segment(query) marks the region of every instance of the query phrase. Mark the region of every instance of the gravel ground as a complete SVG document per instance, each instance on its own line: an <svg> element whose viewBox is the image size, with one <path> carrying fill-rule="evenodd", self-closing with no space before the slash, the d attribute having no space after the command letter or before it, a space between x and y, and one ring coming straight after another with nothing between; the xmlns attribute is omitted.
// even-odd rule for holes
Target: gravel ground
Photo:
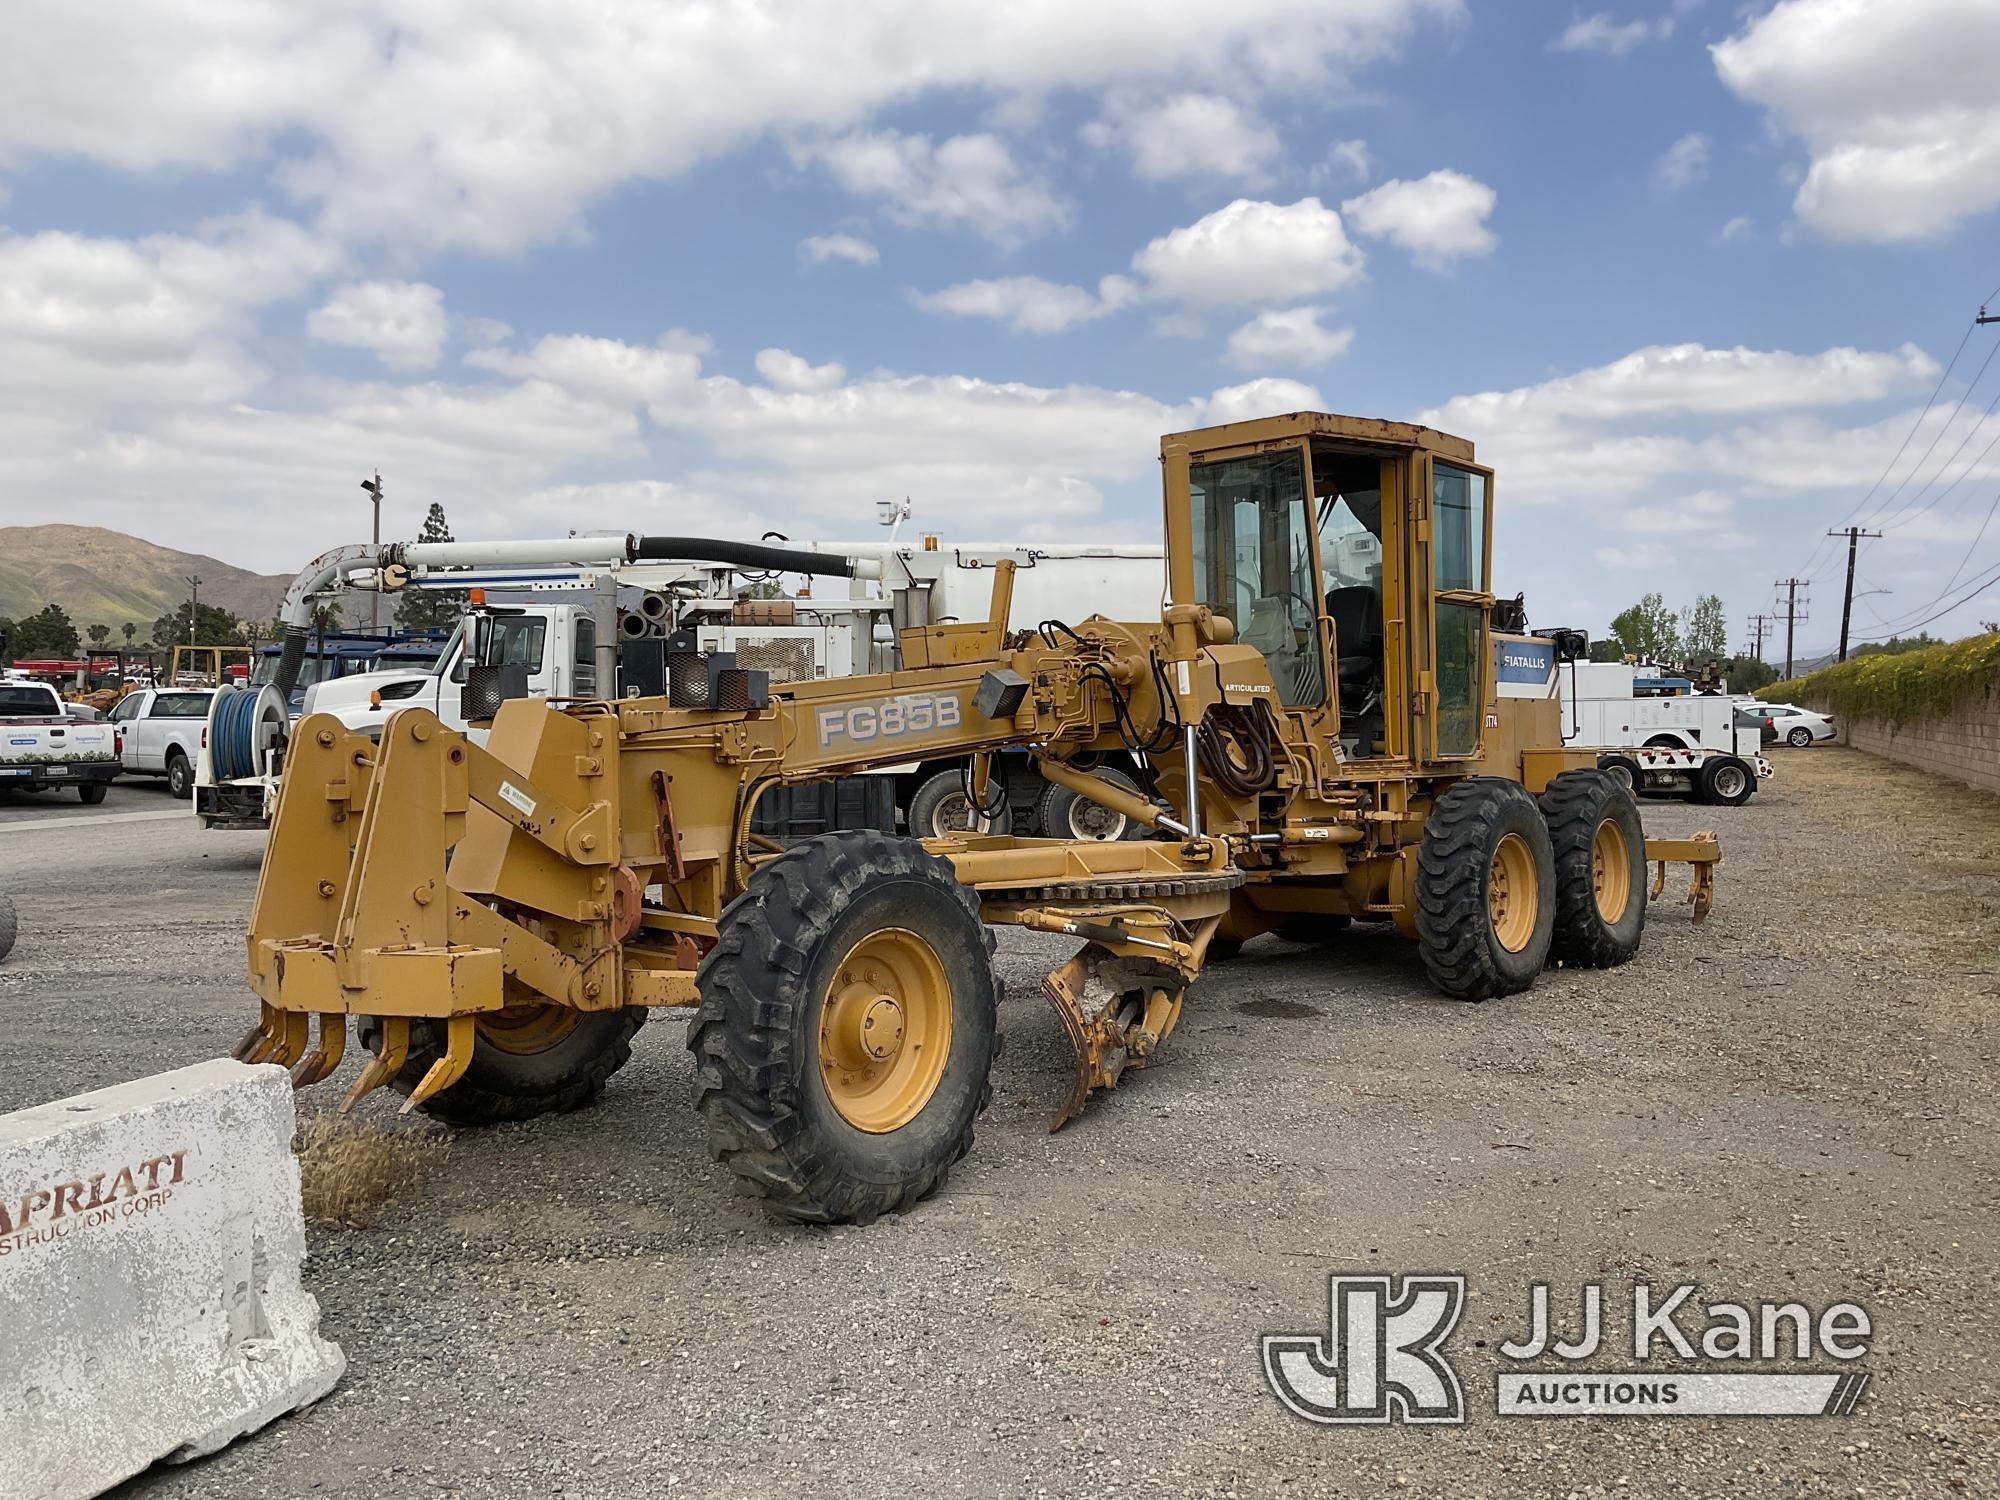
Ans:
<svg viewBox="0 0 2000 1500"><path fill-rule="evenodd" d="M1043 1130L1067 1077L1066 1048L1035 987L1066 942L1003 932L1009 1044L974 1152L930 1203L866 1229L789 1228L733 1195L695 1128L681 1021L657 1018L600 1104L571 1117L453 1138L441 1169L357 1229L314 1232L308 1278L352 1363L335 1397L206 1462L137 1479L126 1496L1095 1495L1933 1495L2000 1493L1994 1068L2000 989L2000 803L1847 750L1778 752L1779 774L1742 810L1647 803L1649 833L1719 829L1726 849L1716 913L1700 930L1671 902L1656 904L1640 959L1612 973L1551 971L1530 994L1478 1007L1438 999L1405 944L1365 934L1316 950L1264 938L1202 980L1167 1056L1052 1137ZM241 979L241 933L262 839L194 831L155 787L121 785L102 809L0 804L0 880L22 907L22 946L0 970L0 1109L14 1108L223 1052L255 1013ZM1499 1419L1491 1410L1499 1340L1522 1332L1527 1283L1539 1278L1573 1309L1578 1282L1699 1282L1701 1299L1861 1300L1876 1321L1869 1394L1848 1419ZM1331 1270L1464 1271L1471 1300L1450 1345L1472 1409L1463 1428L1316 1428L1281 1410L1260 1374L1259 1332L1324 1330ZM341 1082L302 1095L302 1109L330 1108Z"/></svg>

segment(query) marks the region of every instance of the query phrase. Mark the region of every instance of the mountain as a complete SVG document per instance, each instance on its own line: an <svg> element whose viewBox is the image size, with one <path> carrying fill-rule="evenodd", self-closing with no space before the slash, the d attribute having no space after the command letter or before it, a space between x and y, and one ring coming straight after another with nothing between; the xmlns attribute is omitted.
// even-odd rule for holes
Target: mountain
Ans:
<svg viewBox="0 0 2000 1500"><path fill-rule="evenodd" d="M187 602L189 574L201 578L199 599L243 618L268 621L276 611L291 579L284 575L258 575L207 556L185 553L109 529L63 524L20 527L0 527L0 617L19 618L53 603L65 610L80 632L96 622L116 628L128 619L138 625L143 640L158 617Z"/></svg>

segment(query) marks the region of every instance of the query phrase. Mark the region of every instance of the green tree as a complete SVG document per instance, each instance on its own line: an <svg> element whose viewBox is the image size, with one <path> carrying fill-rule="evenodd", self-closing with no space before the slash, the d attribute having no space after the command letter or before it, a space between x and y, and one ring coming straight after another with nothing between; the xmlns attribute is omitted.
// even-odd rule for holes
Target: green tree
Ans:
<svg viewBox="0 0 2000 1500"><path fill-rule="evenodd" d="M1757 691L1777 679L1776 669L1755 656L1740 655L1726 660L1724 674L1733 693L1748 693Z"/></svg>
<svg viewBox="0 0 2000 1500"><path fill-rule="evenodd" d="M119 627L127 647L131 646L136 636L138 627L134 622L126 621Z"/></svg>
<svg viewBox="0 0 2000 1500"><path fill-rule="evenodd" d="M10 632L10 651L13 659L74 658L81 653L81 641L77 630L67 613L51 602L41 610L14 623Z"/></svg>
<svg viewBox="0 0 2000 1500"><path fill-rule="evenodd" d="M109 625L100 623L93 623L87 629L87 636L93 647L102 648L107 642L111 633Z"/></svg>
<svg viewBox="0 0 2000 1500"><path fill-rule="evenodd" d="M1675 614L1666 607L1661 593L1645 594L1639 602L1613 618L1609 629L1620 645L1622 654L1636 657L1642 660L1666 663L1677 661L1683 652Z"/></svg>
<svg viewBox="0 0 2000 1500"><path fill-rule="evenodd" d="M1723 658L1727 643L1726 622L1721 598L1713 594L1697 595L1695 602L1680 613L1682 654L1691 664Z"/></svg>
<svg viewBox="0 0 2000 1500"><path fill-rule="evenodd" d="M153 644L169 649L176 644L236 644L239 640L240 625L232 613L212 605L183 603L171 613L157 618L152 628ZM190 610L194 637L190 640Z"/></svg>
<svg viewBox="0 0 2000 1500"><path fill-rule="evenodd" d="M444 627L455 623L466 607L467 595L462 591L407 587L401 593L395 612L395 621L406 628L421 629ZM419 536L420 543L455 541L441 504L434 501L430 505Z"/></svg>
<svg viewBox="0 0 2000 1500"><path fill-rule="evenodd" d="M342 607L338 599L329 599L324 602L314 606L311 615L311 627L314 632L334 632L340 629L342 622Z"/></svg>

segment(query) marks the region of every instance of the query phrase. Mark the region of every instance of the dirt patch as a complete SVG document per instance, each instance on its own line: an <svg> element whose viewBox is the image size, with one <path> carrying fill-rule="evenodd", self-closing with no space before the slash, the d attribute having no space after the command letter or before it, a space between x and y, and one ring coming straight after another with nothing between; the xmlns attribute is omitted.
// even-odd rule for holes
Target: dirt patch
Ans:
<svg viewBox="0 0 2000 1500"><path fill-rule="evenodd" d="M303 1211L308 1222L325 1226L358 1227L370 1210L408 1193L442 1160L448 1147L441 1138L418 1129L399 1129L327 1114L304 1123L293 1146L300 1162Z"/></svg>

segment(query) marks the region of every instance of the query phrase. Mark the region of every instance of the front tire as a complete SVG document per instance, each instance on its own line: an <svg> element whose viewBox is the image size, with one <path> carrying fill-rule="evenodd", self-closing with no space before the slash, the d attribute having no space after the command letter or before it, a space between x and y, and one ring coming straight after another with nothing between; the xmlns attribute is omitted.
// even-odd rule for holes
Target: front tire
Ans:
<svg viewBox="0 0 2000 1500"><path fill-rule="evenodd" d="M1482 777L1460 781L1435 800L1418 853L1415 917L1422 961L1435 987L1453 998L1476 1002L1530 988L1548 959L1555 918L1554 861L1549 829L1532 797L1517 783Z"/></svg>
<svg viewBox="0 0 2000 1500"><path fill-rule="evenodd" d="M687 1039L697 1070L697 1107L707 1121L710 1153L738 1176L740 1189L786 1217L807 1222L868 1222L883 1213L907 1209L936 1189L972 1143L974 1120L991 1098L990 1068L1001 1047L997 1013L1003 985L992 966L993 938L979 918L976 896L957 882L949 863L910 840L857 831L805 840L757 867L744 893L722 913L717 941L698 973L701 1002Z"/></svg>
<svg viewBox="0 0 2000 1500"><path fill-rule="evenodd" d="M550 1003L510 1007L477 1017L473 1060L461 1080L418 1106L420 1112L453 1126L472 1128L574 1111L597 1098L610 1077L631 1059L631 1041L648 1017L647 1008L634 1006L611 1011L582 1012ZM389 1086L407 1098L445 1049L446 1029L443 1022L413 1018L406 1061ZM380 1022L369 1016L359 1024L360 1041L371 1051L380 1051Z"/></svg>
<svg viewBox="0 0 2000 1500"><path fill-rule="evenodd" d="M1551 947L1552 957L1567 965L1606 968L1623 964L1636 954L1642 937L1646 912L1644 838L1639 811L1632 797L1605 771L1576 770L1562 773L1552 780L1539 801L1549 828L1555 863L1556 917Z"/></svg>

